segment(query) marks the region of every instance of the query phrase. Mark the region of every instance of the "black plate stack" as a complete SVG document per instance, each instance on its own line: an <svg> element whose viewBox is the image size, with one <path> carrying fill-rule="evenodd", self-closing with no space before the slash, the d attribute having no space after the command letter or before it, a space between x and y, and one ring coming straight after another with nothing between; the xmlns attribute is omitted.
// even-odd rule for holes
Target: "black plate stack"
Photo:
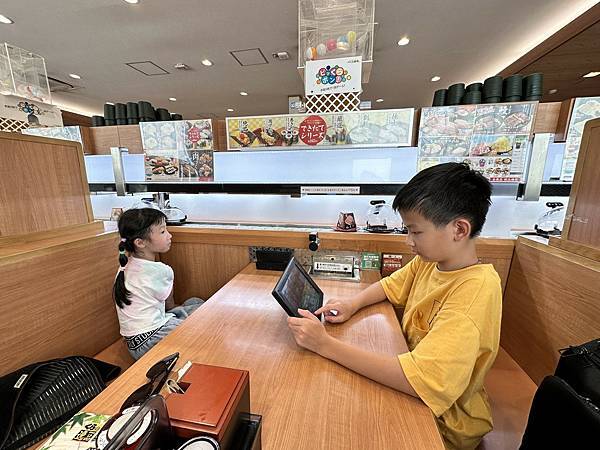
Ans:
<svg viewBox="0 0 600 450"><path fill-rule="evenodd" d="M523 96L526 101L540 101L543 95L543 73L534 73L525 77L523 81Z"/></svg>
<svg viewBox="0 0 600 450"><path fill-rule="evenodd" d="M462 104L480 104L482 101L482 95L483 83L472 83L466 87L466 91L464 95L462 100Z"/></svg>
<svg viewBox="0 0 600 450"><path fill-rule="evenodd" d="M523 76L520 74L515 74L504 79L503 102L516 102L521 101L523 84Z"/></svg>
<svg viewBox="0 0 600 450"><path fill-rule="evenodd" d="M135 102L127 102L126 106L127 124L132 125L137 124L139 123L138 104Z"/></svg>
<svg viewBox="0 0 600 450"><path fill-rule="evenodd" d="M115 108L114 104L110 103L105 103L104 106L104 117L105 125L109 126L116 125L115 114Z"/></svg>
<svg viewBox="0 0 600 450"><path fill-rule="evenodd" d="M445 103L446 99L447 91L446 89L442 89L435 91L433 100L432 105L433 107L438 106L443 106L447 103Z"/></svg>
<svg viewBox="0 0 600 450"><path fill-rule="evenodd" d="M457 83L448 87L445 104L448 105L458 105L461 103L465 90L465 83Z"/></svg>
<svg viewBox="0 0 600 450"><path fill-rule="evenodd" d="M502 76L493 76L484 80L483 87L483 97L485 103L498 103L502 101L503 81Z"/></svg>
<svg viewBox="0 0 600 450"><path fill-rule="evenodd" d="M171 120L171 116L168 110L164 108L157 108L156 110L157 120L163 121L167 121Z"/></svg>
<svg viewBox="0 0 600 450"><path fill-rule="evenodd" d="M122 103L115 103L114 105L115 109L115 113L116 125L126 125L127 123L126 105Z"/></svg>
<svg viewBox="0 0 600 450"><path fill-rule="evenodd" d="M105 120L103 116L93 115L91 118L92 127L97 127L106 125L105 124Z"/></svg>
<svg viewBox="0 0 600 450"><path fill-rule="evenodd" d="M144 101L139 101L138 104L139 121L144 122L155 121L156 119L155 115L154 110L150 102Z"/></svg>

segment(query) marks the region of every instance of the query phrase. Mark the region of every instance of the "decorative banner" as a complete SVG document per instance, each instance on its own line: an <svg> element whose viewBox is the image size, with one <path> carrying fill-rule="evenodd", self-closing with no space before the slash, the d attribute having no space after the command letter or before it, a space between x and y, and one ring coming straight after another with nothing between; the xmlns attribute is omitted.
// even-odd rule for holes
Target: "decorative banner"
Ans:
<svg viewBox="0 0 600 450"><path fill-rule="evenodd" d="M79 126L70 126L66 127L50 127L42 128L44 127L23 129L21 132L23 134L31 135L54 138L66 140L75 141L83 144L82 138Z"/></svg>
<svg viewBox="0 0 600 450"><path fill-rule="evenodd" d="M519 182L523 180L526 159L538 102L522 102L516 103L469 105L422 108L419 132L419 148L418 171L434 165L447 162L465 162L492 181Z"/></svg>
<svg viewBox="0 0 600 450"><path fill-rule="evenodd" d="M195 120L150 122L139 123L145 157L145 173L147 181L214 181L213 141L212 124L210 119Z"/></svg>
<svg viewBox="0 0 600 450"><path fill-rule="evenodd" d="M307 61L305 68L305 95L329 94L336 93L361 92L362 56L355 56L353 57Z"/></svg>
<svg viewBox="0 0 600 450"><path fill-rule="evenodd" d="M27 122L32 126L63 127L62 114L59 108L51 105L19 97L0 95L0 117L10 119Z"/></svg>
<svg viewBox="0 0 600 450"><path fill-rule="evenodd" d="M587 97L583 98L576 98L568 129L564 156L560 179L563 181L572 181L574 176L575 169L585 123L589 120L600 117L600 97Z"/></svg>
<svg viewBox="0 0 600 450"><path fill-rule="evenodd" d="M395 147L412 145L412 136L414 109L405 109L318 114L308 115L302 114L253 117L227 118L228 150L240 149L291 148L304 149L308 147L334 147L338 146L357 147Z"/></svg>

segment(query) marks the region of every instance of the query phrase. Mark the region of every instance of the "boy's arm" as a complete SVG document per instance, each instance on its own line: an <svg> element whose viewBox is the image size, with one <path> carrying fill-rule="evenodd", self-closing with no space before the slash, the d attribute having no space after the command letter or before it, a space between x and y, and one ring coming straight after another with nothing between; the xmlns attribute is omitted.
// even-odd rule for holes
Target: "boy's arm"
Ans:
<svg viewBox="0 0 600 450"><path fill-rule="evenodd" d="M362 308L382 301L386 299L386 294L380 282L377 281L362 291L352 299L352 303L353 303L357 311Z"/></svg>
<svg viewBox="0 0 600 450"><path fill-rule="evenodd" d="M417 394L407 380L403 370L397 357L379 354L367 351L355 346L344 343L326 333L325 329L317 317L308 311L299 309L302 318L289 317L288 322L297 343L301 346L315 352L375 381L418 398ZM404 336L400 333L402 339L400 353L407 353L408 349Z"/></svg>
<svg viewBox="0 0 600 450"><path fill-rule="evenodd" d="M330 336L318 352L322 356L332 360L360 374L389 387L417 398L420 398L408 381L400 364L396 356L391 356L374 353L340 341ZM403 342L405 350L402 353L408 352L405 341L403 336Z"/></svg>

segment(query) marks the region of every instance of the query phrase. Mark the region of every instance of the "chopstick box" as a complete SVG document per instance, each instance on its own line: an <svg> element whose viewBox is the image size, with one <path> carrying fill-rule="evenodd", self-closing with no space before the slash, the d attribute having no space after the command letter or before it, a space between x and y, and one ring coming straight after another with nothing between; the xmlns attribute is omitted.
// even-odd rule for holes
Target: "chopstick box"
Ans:
<svg viewBox="0 0 600 450"><path fill-rule="evenodd" d="M176 436L183 438L190 438L203 435L210 436L218 441L222 449L227 449L232 437L241 424L242 419L250 415L249 371L194 363L178 383L185 393L171 393L166 399L167 408L172 428Z"/></svg>

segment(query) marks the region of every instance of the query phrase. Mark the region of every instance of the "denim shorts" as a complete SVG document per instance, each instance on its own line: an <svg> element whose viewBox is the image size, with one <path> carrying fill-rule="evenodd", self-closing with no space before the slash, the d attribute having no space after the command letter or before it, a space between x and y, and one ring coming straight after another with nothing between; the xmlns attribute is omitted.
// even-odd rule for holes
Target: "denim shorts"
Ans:
<svg viewBox="0 0 600 450"><path fill-rule="evenodd" d="M186 319L190 315L205 302L197 297L192 297L179 306L177 306L166 312L175 316L171 318L162 326L154 330L129 337L124 337L129 351L129 352L136 361Z"/></svg>

